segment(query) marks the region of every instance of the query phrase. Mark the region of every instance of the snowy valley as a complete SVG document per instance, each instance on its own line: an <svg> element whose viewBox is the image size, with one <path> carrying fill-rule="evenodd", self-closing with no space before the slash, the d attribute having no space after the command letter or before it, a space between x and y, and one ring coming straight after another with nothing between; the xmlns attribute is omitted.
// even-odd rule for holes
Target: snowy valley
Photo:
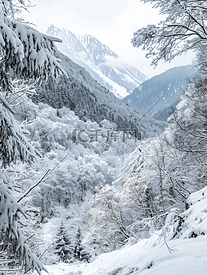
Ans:
<svg viewBox="0 0 207 275"><path fill-rule="evenodd" d="M27 1L0 0L0 51L1 55L0 66L0 254L0 275L42 274L61 275L142 275L153 274L205 275L207 270L207 115L206 39L207 3L201 0L199 7L195 1L167 1L155 0L155 8L160 8L161 14L166 16L166 21L139 29L133 34L132 45L147 51L147 57L153 57L152 64L156 66L160 60L169 61L193 48L196 53L193 72L189 72L188 67L176 67L148 80L136 69L121 62L116 54L92 36L76 34L50 25L47 35L41 33L15 16L29 7ZM170 105L176 108L169 114ZM61 38L64 42L57 49L56 44L61 43ZM157 103L164 96L164 102ZM154 119L166 120L169 115L168 122Z"/></svg>

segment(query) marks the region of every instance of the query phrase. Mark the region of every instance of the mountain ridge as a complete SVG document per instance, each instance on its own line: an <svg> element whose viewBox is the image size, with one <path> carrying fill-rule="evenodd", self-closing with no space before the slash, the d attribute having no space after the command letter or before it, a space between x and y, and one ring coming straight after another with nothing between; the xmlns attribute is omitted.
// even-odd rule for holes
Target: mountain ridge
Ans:
<svg viewBox="0 0 207 275"><path fill-rule="evenodd" d="M178 66L180 67L175 67L168 70L145 81L129 95L121 100L128 104L131 108L138 109L143 115L149 111L148 115L152 117L157 113L171 106L175 102L179 100L181 94L186 90L188 83L187 78L194 75L194 70L189 70L189 66Z"/></svg>

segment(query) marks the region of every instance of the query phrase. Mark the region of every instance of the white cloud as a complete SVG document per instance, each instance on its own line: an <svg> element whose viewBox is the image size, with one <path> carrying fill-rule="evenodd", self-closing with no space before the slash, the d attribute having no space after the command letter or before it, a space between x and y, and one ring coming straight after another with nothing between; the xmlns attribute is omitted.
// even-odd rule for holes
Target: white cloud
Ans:
<svg viewBox="0 0 207 275"><path fill-rule="evenodd" d="M122 62L120 58L116 58L111 56L105 56L105 62L100 65L100 66L104 65L117 68L117 69L120 68L121 70L122 66Z"/></svg>

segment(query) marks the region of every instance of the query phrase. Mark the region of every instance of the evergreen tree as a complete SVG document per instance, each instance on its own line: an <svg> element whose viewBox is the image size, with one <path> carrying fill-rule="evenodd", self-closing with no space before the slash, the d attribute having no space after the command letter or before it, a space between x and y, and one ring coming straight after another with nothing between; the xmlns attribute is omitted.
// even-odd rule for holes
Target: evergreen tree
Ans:
<svg viewBox="0 0 207 275"><path fill-rule="evenodd" d="M82 235L81 230L79 227L77 233L76 238L76 242L74 252L74 258L80 261L85 261L89 262L90 258L89 252L88 254L85 249L85 248L82 243Z"/></svg>
<svg viewBox="0 0 207 275"><path fill-rule="evenodd" d="M24 9L27 1L19 0L14 1L10 0L0 0L0 54L1 58L0 63L0 85L1 89L0 98L0 164L4 166L8 166L18 161L25 162L31 162L35 157L35 150L29 144L24 136L23 131L13 117L14 112L4 97L5 92L11 91L12 87L9 78L9 74L12 70L13 75L29 79L42 78L46 79L48 74L52 73L52 76L57 76L61 70L58 60L55 55L55 47L53 42L59 40L42 34L15 18L16 11L22 8ZM17 203L13 197L12 192L13 182L0 169L0 237L1 241L0 248L0 255L6 255L3 258L3 271L8 267L7 255L9 255L16 259L17 266L20 265L27 272L31 269L35 269L39 274L44 269L41 263L31 251L26 242L26 240L19 229L20 213L27 218L27 215L19 204L21 197ZM0 265L0 273L2 267Z"/></svg>
<svg viewBox="0 0 207 275"><path fill-rule="evenodd" d="M66 263L73 259L73 249L70 241L65 228L63 222L62 222L59 228L56 238L55 250L55 254L56 254L59 256L60 260Z"/></svg>

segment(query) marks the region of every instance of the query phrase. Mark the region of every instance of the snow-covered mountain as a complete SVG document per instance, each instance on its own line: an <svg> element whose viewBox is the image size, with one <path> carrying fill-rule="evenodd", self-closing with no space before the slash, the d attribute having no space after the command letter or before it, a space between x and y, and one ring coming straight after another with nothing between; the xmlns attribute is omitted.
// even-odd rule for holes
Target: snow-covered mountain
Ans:
<svg viewBox="0 0 207 275"><path fill-rule="evenodd" d="M127 129L137 129L139 133L139 138L143 139L147 137L153 136L164 129L165 125L164 123L157 121L151 118L145 118L138 112L129 107L112 93L101 85L94 79L91 76L84 68L75 63L66 56L59 52L58 53L58 57L62 62L62 66L68 75L68 79L64 76L61 77L56 81L50 78L48 79L47 83L43 83L39 88L36 94L34 94L32 98L35 103L42 102L50 105L54 108L58 109L63 107L67 107L74 111L77 116L84 121L88 119L95 121L100 125L103 120L106 119L111 122L116 124L117 128L122 130Z"/></svg>
<svg viewBox="0 0 207 275"><path fill-rule="evenodd" d="M123 98L130 94L130 93L144 81L148 78L137 69L121 61L119 57L106 45L103 44L94 37L89 35L74 34L68 30L64 29L55 28L52 24L48 29L47 34L60 38L63 42L58 45L59 50L66 55L72 59L73 61L86 68L86 69L92 76L95 79L105 87L115 94L118 98Z"/></svg>
<svg viewBox="0 0 207 275"><path fill-rule="evenodd" d="M180 95L184 92L187 87L187 82L188 84L187 78L194 74L194 70L189 70L189 66L182 66L176 67L170 69L163 73L153 77L148 80L144 82L137 88L133 92L133 93L123 99L123 101L133 108L139 110L143 115L149 111L148 115L151 116L155 115L158 112L160 112L169 107L180 99ZM158 117L162 120L162 115ZM164 120L166 116L163 115ZM172 110L170 108L168 111Z"/></svg>
<svg viewBox="0 0 207 275"><path fill-rule="evenodd" d="M167 121L170 116L174 111L175 110L177 105L180 101L180 98L178 99L173 103L169 106L165 107L164 109L160 110L156 113L153 116L153 118L157 119L155 120Z"/></svg>

